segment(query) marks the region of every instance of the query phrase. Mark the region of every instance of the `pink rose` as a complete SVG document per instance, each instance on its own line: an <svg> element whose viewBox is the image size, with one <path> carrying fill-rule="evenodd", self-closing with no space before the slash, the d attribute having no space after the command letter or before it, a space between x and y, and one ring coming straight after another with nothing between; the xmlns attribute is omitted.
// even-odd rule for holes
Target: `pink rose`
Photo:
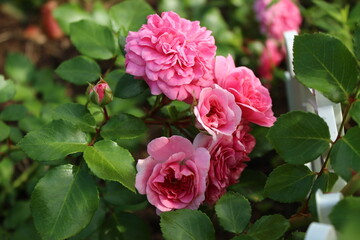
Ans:
<svg viewBox="0 0 360 240"><path fill-rule="evenodd" d="M268 6L272 0L257 0L254 5L254 9L258 20L261 26L261 31L271 37L281 41L283 38L283 32L290 30L294 30L299 31L302 20L300 12L296 4L295 4L290 0L280 0L272 5Z"/></svg>
<svg viewBox="0 0 360 240"><path fill-rule="evenodd" d="M173 136L169 138L162 137L152 140L148 145L147 149L150 156L145 159L140 159L137 164L137 172L135 186L140 194L146 194L149 202L157 208L158 212L170 211L174 209L181 209L185 208L192 209L197 209L205 198L206 182L210 161L210 157L209 153L205 148L199 147L195 148L189 140L180 136Z"/></svg>
<svg viewBox="0 0 360 240"><path fill-rule="evenodd" d="M272 106L272 101L268 89L261 85L260 81L251 70L245 67L234 67L234 62L230 54L226 59L222 56L217 56L215 62L215 81L222 88L227 90L233 94L236 102L240 107L242 111L242 118L250 122L267 127L271 127L276 119L273 115ZM227 69L227 71L221 70L223 69ZM228 66L224 66L225 63Z"/></svg>
<svg viewBox="0 0 360 240"><path fill-rule="evenodd" d="M272 73L273 73L274 68L278 66L280 64L284 57L284 53L279 48L277 41L273 39L267 39L262 53L260 57L260 65L258 69L259 76L269 81L271 81L273 77Z"/></svg>
<svg viewBox="0 0 360 240"><path fill-rule="evenodd" d="M212 205L226 192L226 188L233 184L236 184L242 172L246 166L246 162L250 160L248 155L252 150L255 145L255 138L247 132L251 129L249 127L240 125L239 127L233 136L227 136L225 135L219 136L215 139L208 135L201 133L197 135L194 141L194 145L200 147L204 147L208 149L211 155L210 166L207 183L207 189L205 195L205 201Z"/></svg>
<svg viewBox="0 0 360 240"><path fill-rule="evenodd" d="M215 84L215 88L205 88L201 91L198 103L194 109L194 113L196 117L198 122L209 134L214 135L220 134L231 135L235 131L237 126L240 122L241 118L241 111L240 107L236 103L234 97L232 94L216 85Z"/></svg>
<svg viewBox="0 0 360 240"><path fill-rule="evenodd" d="M202 88L212 86L213 84L213 62L216 50L215 41L210 31L205 28L200 26L198 21L191 21L181 18L175 12L162 12L161 17L155 14L148 16L147 24L143 25L138 32L130 32L126 40L125 50L126 52L126 72L133 75L144 79L149 86L152 94L157 95L163 93L169 98L173 100L182 100L191 103L194 95L197 99Z"/></svg>
<svg viewBox="0 0 360 240"><path fill-rule="evenodd" d="M98 105L103 106L109 103L113 100L113 94L108 84L108 83L103 80L101 80L95 85L89 84L88 90L87 90L90 101Z"/></svg>

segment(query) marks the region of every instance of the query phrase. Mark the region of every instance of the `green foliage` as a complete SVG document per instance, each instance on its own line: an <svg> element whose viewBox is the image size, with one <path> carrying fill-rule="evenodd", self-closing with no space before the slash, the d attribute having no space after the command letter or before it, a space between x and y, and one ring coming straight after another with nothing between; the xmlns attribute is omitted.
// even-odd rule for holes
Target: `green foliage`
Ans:
<svg viewBox="0 0 360 240"><path fill-rule="evenodd" d="M0 103L5 102L9 100L15 95L16 91L15 92L15 87L14 83L10 80L5 80L3 76L1 74L0 77Z"/></svg>
<svg viewBox="0 0 360 240"><path fill-rule="evenodd" d="M37 184L31 197L31 209L35 225L43 240L44 239L58 240L67 238L81 231L91 220L98 206L99 199L97 190L92 178L88 173L84 167L80 167L68 165L63 165L50 170Z"/></svg>
<svg viewBox="0 0 360 240"><path fill-rule="evenodd" d="M360 171L360 127L357 126L352 128L347 132L345 136L338 140L335 144L332 150L330 155L332 167L334 168L335 172L348 181L351 177L353 172L357 172Z"/></svg>
<svg viewBox="0 0 360 240"><path fill-rule="evenodd" d="M330 219L336 230L341 232L345 230L346 230L347 225L348 226L352 223L357 225L358 227L360 222L359 220L359 216L358 214L360 210L360 198L356 197L346 197L335 205L329 216Z"/></svg>
<svg viewBox="0 0 360 240"><path fill-rule="evenodd" d="M270 142L281 156L283 157L286 162L293 164L303 164L315 159L323 153L329 146L330 140L330 136L327 124L325 122L322 118L314 114L298 111L293 111L279 117L272 128L269 131L267 136Z"/></svg>
<svg viewBox="0 0 360 240"><path fill-rule="evenodd" d="M286 164L278 167L270 174L267 180L264 190L266 195L275 200L286 203L304 200L309 192L315 178L316 174L308 169L306 166L300 165L296 165Z"/></svg>
<svg viewBox="0 0 360 240"><path fill-rule="evenodd" d="M24 105L18 104L14 104L7 106L0 114L0 119L4 121L15 121L19 120L23 118L27 115L27 111L28 111Z"/></svg>
<svg viewBox="0 0 360 240"><path fill-rule="evenodd" d="M360 61L360 27L358 27L355 32L354 35L354 48L355 56L356 56L358 61ZM360 14L360 4L358 4L359 8L358 6L359 12Z"/></svg>
<svg viewBox="0 0 360 240"><path fill-rule="evenodd" d="M132 191L135 191L134 185L136 172L134 166L134 160L130 153L125 149L117 145L118 144L109 140L98 141L94 146L88 146L84 153L84 158L89 167L94 174L100 178L106 180L111 180L119 182Z"/></svg>
<svg viewBox="0 0 360 240"><path fill-rule="evenodd" d="M6 137L7 139L10 133L10 129L9 126L7 126L4 122L0 121L0 142L6 139Z"/></svg>
<svg viewBox="0 0 360 240"><path fill-rule="evenodd" d="M268 240L279 239L286 231L290 226L289 222L281 215L280 214L276 214L274 215L264 216L257 220L253 226L249 229L248 234L251 237L255 239L262 240Z"/></svg>
<svg viewBox="0 0 360 240"><path fill-rule="evenodd" d="M101 136L105 138L106 139L114 140L121 139L129 139L137 137L143 134L146 130L146 126L143 122L143 121L138 118L135 117L127 114L118 114L114 116L103 126L101 133Z"/></svg>
<svg viewBox="0 0 360 240"><path fill-rule="evenodd" d="M354 92L359 82L357 63L354 57L341 41L329 35L319 33L317 34L304 34L296 37L294 43L294 69L297 79L306 86L316 89L322 93L333 102L346 102Z"/></svg>
<svg viewBox="0 0 360 240"><path fill-rule="evenodd" d="M53 112L52 117L54 120L63 120L67 121L71 123L80 129L85 132L95 132L96 123L94 118L90 113L86 107L80 104L72 103L67 103L65 104L59 105L59 106L55 108Z"/></svg>
<svg viewBox="0 0 360 240"><path fill-rule="evenodd" d="M8 77L17 82L29 82L32 78L33 76L34 66L30 60L25 56L19 53L9 53L6 58L5 67L4 65L5 70L5 72L8 76Z"/></svg>
<svg viewBox="0 0 360 240"><path fill-rule="evenodd" d="M83 85L98 80L101 74L101 70L98 64L93 59L83 56L78 56L63 62L55 71L61 78L75 84L79 85Z"/></svg>
<svg viewBox="0 0 360 240"><path fill-rule="evenodd" d="M263 200L264 198L263 190L266 182L267 177L266 176L263 172L259 171L249 170L251 169L245 169L240 178L239 183L236 184L229 187L233 191L234 191L238 192L243 195L248 199L255 202L259 202Z"/></svg>
<svg viewBox="0 0 360 240"><path fill-rule="evenodd" d="M86 134L79 130L75 126L68 122L61 120L55 120L41 129L28 133L18 144L21 149L29 156L33 159L39 161L48 161L57 160L66 156L70 154L78 152L82 152L86 149L87 145L87 139Z"/></svg>
<svg viewBox="0 0 360 240"><path fill-rule="evenodd" d="M115 5L109 9L109 14L111 19L112 27L115 32L120 32L126 36L128 31L137 31L146 21L147 16L154 13L154 10L143 0L128 0ZM133 10L136 9L136 11Z"/></svg>
<svg viewBox="0 0 360 240"><path fill-rule="evenodd" d="M359 126L360 124L360 98L358 101L353 103L351 108L350 110L350 114L355 121L356 121Z"/></svg>
<svg viewBox="0 0 360 240"><path fill-rule="evenodd" d="M250 204L247 199L240 195L241 194L229 192L222 196L217 202L215 208L216 213L218 217L220 223L225 230L235 233L241 233L249 223L251 215L251 208Z"/></svg>
<svg viewBox="0 0 360 240"><path fill-rule="evenodd" d="M215 239L214 229L210 220L207 215L201 212L196 210L183 209L181 210L173 211L160 214L161 219L160 222L161 230L165 239L172 240L184 240L188 239L205 240L210 240Z"/></svg>
<svg viewBox="0 0 360 240"><path fill-rule="evenodd" d="M90 14L85 11L79 4L75 3L65 3L67 4L62 4L62 5L55 9L53 14L55 18L58 22L61 28L65 33L69 34L70 32L70 27L71 23L76 22L83 19L90 19Z"/></svg>
<svg viewBox="0 0 360 240"><path fill-rule="evenodd" d="M126 99L127 98L131 98L136 96L143 92L144 90L148 88L145 82L141 79L136 79L131 75L124 73L123 74L119 79L116 86L114 93L114 96L117 97Z"/></svg>
<svg viewBox="0 0 360 240"><path fill-rule="evenodd" d="M89 20L81 20L70 25L70 37L72 42L79 52L83 54L92 58L99 59L109 59L114 57L116 53L116 44L115 39L111 31L108 27L101 25Z"/></svg>

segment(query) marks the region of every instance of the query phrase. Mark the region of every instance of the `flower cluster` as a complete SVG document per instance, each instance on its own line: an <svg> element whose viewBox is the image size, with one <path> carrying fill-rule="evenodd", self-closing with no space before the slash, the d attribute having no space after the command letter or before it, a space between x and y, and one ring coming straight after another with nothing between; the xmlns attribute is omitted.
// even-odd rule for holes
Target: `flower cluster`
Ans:
<svg viewBox="0 0 360 240"><path fill-rule="evenodd" d="M148 158L138 160L137 166L136 187L139 193L147 195L148 201L156 207L158 212L168 211L181 208L196 209L204 202L213 205L226 191L227 187L237 182L249 159L248 155L255 146L255 139L250 133L250 124L256 124L267 127L272 126L276 119L271 109L272 104L268 89L261 85L260 81L251 70L246 67L236 67L232 57L215 56L216 47L211 32L199 26L199 22L193 22L180 18L175 12L166 12L161 15L149 15L147 24L143 25L138 32L130 32L127 38L126 49L126 72L143 79L148 83L152 94L165 94L168 98L194 104L193 111L196 121L195 125L200 131L192 144L188 139L181 136L162 137L152 140L147 146Z"/></svg>
<svg viewBox="0 0 360 240"><path fill-rule="evenodd" d="M260 58L260 66L258 70L260 76L268 80L272 79L273 68L279 65L283 59L285 53L283 43L283 36L284 32L291 30L299 31L302 19L298 6L291 0L279 0L274 2L271 0L256 0L254 6L255 13L260 25L261 30L268 38L265 44L264 49Z"/></svg>

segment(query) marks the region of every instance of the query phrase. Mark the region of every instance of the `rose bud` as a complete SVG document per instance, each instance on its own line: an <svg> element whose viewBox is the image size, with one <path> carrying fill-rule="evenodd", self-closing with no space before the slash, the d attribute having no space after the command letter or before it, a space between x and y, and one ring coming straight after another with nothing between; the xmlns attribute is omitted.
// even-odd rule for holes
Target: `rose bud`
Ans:
<svg viewBox="0 0 360 240"><path fill-rule="evenodd" d="M113 95L112 91L109 86L104 80L100 80L96 85L89 84L89 86L87 92L90 101L97 105L102 106L106 105L112 101L113 99Z"/></svg>

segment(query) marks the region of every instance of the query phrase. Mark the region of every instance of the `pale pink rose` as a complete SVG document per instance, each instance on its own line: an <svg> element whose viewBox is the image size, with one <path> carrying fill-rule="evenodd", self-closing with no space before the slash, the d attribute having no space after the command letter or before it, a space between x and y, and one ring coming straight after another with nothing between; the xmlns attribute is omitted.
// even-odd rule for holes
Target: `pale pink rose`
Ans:
<svg viewBox="0 0 360 240"><path fill-rule="evenodd" d="M236 103L234 97L230 92L221 88L217 85L215 85L215 88L205 88L201 91L198 103L194 109L194 113L200 127L204 128L208 133L214 136L220 134L231 135L235 131L237 126L240 122L241 118L241 111L240 107Z"/></svg>
<svg viewBox="0 0 360 240"><path fill-rule="evenodd" d="M194 141L194 145L200 147L204 147L208 149L211 155L210 166L207 183L207 187L205 195L205 201L212 205L226 192L226 188L233 184L236 184L242 172L246 166L246 162L250 160L248 156L255 144L255 138L247 132L251 129L247 126L240 128L241 124L233 136L220 135L213 139L211 136L201 133L197 135Z"/></svg>
<svg viewBox="0 0 360 240"><path fill-rule="evenodd" d="M271 127L276 119L273 115L272 106L272 101L268 89L263 86L260 81L251 70L245 67L239 67L233 68L234 62L230 54L226 59L222 56L217 56L215 62L215 81L222 88L227 90L233 94L236 102L240 107L242 111L242 117L243 119L256 124L267 127ZM229 69L225 74L225 71L216 71L222 66ZM223 66L225 61L229 65L227 66Z"/></svg>
<svg viewBox="0 0 360 240"><path fill-rule="evenodd" d="M280 64L284 57L284 53L282 51L279 47L277 41L274 39L267 39L262 53L260 57L260 65L258 69L258 73L260 77L270 81L273 79L273 72L274 68L278 66Z"/></svg>
<svg viewBox="0 0 360 240"><path fill-rule="evenodd" d="M190 141L183 137L179 136L173 136L169 138L161 137L153 140L148 144L147 151L150 156L145 159L138 159L136 181L135 186L140 194L146 194L149 202L156 207L158 212L170 211L176 209L197 209L205 198L206 182L210 161L209 151L204 148L200 147L195 148Z"/></svg>
<svg viewBox="0 0 360 240"><path fill-rule="evenodd" d="M175 12L162 12L161 17L155 14L148 16L147 24L143 25L138 32L130 32L126 40L125 50L126 52L126 72L140 78L143 78L149 86L152 94L157 95L163 93L169 98L173 100L182 100L191 103L194 97L198 98L201 88L213 86L213 63L216 50L215 41L210 31L205 28L200 26L198 21L191 21L181 18Z"/></svg>
<svg viewBox="0 0 360 240"><path fill-rule="evenodd" d="M254 8L256 15L261 27L261 31L269 36L278 40L283 40L283 32L291 30L299 31L302 20L301 14L296 4L291 0L280 0L272 5L268 6L272 0L257 0L254 5Z"/></svg>

